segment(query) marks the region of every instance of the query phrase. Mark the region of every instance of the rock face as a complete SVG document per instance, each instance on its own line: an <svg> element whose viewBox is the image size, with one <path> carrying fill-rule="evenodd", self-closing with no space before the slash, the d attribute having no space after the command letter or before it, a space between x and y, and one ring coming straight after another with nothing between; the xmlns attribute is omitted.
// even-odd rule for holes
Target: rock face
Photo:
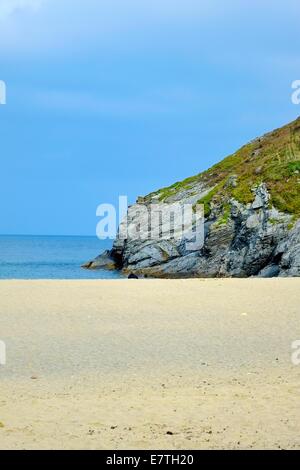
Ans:
<svg viewBox="0 0 300 470"><path fill-rule="evenodd" d="M203 204L205 212L205 236L202 248L195 251L189 251L184 240L169 239L155 240L124 240L117 238L111 251L101 255L85 267L90 268L105 267L122 269L127 272L157 277L241 277L256 276L263 277L286 276L300 276L300 271L300 118L290 124L248 144L240 150L205 172L139 199L137 203L150 204L161 202L186 204Z"/></svg>
<svg viewBox="0 0 300 470"><path fill-rule="evenodd" d="M83 268L88 269L105 269L114 270L118 268L118 265L114 257L115 256L111 256L111 251L107 250L93 260L86 263L82 265Z"/></svg>

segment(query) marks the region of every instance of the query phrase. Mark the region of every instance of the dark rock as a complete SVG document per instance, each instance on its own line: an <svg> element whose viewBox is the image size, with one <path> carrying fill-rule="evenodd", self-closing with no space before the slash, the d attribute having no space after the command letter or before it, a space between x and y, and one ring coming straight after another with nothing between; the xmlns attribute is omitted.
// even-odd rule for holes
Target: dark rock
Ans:
<svg viewBox="0 0 300 470"><path fill-rule="evenodd" d="M265 185L261 185L253 191L255 198L253 204L246 206L233 199L229 200L230 214L226 223L218 223L218 214L222 211L221 203L215 207L215 220L207 220L205 224L205 237L203 249L193 252L186 251L183 241L169 240L131 240L116 240L111 252L105 252L85 267L90 269L105 268L113 269L119 266L119 259L121 259L121 266L125 271L137 276L137 274L152 277L172 278L185 277L242 277L255 276L264 277L287 276L300 276L300 222L290 229L291 216L279 212L269 205L269 195Z"/></svg>
<svg viewBox="0 0 300 470"><path fill-rule="evenodd" d="M128 275L128 279L139 279L138 276L133 273L131 273Z"/></svg>
<svg viewBox="0 0 300 470"><path fill-rule="evenodd" d="M104 269L113 270L118 268L118 264L116 259L115 258L111 253L111 251L107 250L93 260L86 263L81 266L82 268L87 269Z"/></svg>

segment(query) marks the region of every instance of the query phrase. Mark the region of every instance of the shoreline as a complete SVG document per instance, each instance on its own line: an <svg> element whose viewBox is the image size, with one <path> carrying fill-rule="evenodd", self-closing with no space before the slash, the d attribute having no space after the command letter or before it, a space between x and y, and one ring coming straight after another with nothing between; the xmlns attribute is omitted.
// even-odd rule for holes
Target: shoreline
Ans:
<svg viewBox="0 0 300 470"><path fill-rule="evenodd" d="M225 282L230 281L246 282L247 281L265 282L277 280L300 280L299 276L266 277L264 278L256 276L242 277L179 277L141 277L137 279L128 279L125 273L123 277L109 278L0 278L0 283L11 282L49 282L47 281L56 282L93 282L100 283L104 282L135 281L158 281L170 281L174 282L179 281L208 281L212 282L223 281ZM91 271L93 272L99 270L96 269Z"/></svg>

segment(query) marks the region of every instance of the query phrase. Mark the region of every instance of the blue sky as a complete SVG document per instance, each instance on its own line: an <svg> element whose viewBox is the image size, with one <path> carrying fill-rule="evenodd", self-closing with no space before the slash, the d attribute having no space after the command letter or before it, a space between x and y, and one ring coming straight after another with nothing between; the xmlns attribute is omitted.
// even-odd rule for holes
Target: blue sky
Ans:
<svg viewBox="0 0 300 470"><path fill-rule="evenodd" d="M0 153L1 157L0 233L31 234L95 234L97 205L104 202L116 203L119 194L127 194L131 203L138 196L204 170L251 139L296 118L300 113L300 107L291 103L291 83L300 77L299 1L198 0L0 0L0 78L7 84L7 104L0 107Z"/></svg>

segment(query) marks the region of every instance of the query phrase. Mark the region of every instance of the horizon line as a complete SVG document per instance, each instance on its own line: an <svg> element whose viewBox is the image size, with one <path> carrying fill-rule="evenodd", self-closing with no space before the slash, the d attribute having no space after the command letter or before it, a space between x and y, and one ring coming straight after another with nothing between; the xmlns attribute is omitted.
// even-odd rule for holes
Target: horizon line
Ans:
<svg viewBox="0 0 300 470"><path fill-rule="evenodd" d="M81 237L98 238L96 234L94 235L85 235L75 234L77 235L71 234L25 234L20 234L4 233L0 233L0 237Z"/></svg>

